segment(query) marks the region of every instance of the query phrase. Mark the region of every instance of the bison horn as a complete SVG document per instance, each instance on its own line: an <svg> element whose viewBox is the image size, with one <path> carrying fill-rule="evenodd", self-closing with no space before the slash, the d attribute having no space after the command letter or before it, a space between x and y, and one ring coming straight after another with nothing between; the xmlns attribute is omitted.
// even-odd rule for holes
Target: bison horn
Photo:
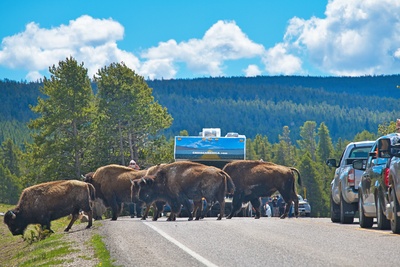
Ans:
<svg viewBox="0 0 400 267"><path fill-rule="evenodd" d="M81 177L84 181L85 177L83 174L82 175L81 173Z"/></svg>
<svg viewBox="0 0 400 267"><path fill-rule="evenodd" d="M16 219L16 214L12 211L10 211L11 215L12 215L12 219Z"/></svg>

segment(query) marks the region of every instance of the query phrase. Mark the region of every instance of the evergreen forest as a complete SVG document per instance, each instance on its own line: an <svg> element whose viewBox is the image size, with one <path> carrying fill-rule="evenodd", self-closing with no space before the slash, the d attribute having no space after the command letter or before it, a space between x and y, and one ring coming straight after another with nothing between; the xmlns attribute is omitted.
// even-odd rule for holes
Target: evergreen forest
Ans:
<svg viewBox="0 0 400 267"><path fill-rule="evenodd" d="M247 136L246 149L247 159L263 160L298 168L303 182L297 189L312 205L312 216L329 216L329 192L334 170L324 165L327 158L339 158L345 146L351 141L372 140L394 130L394 121L400 117L398 110L400 95L400 76L326 77L287 76L229 77L164 80L146 80L123 64L114 63L99 70L93 78L88 77L86 68L71 57L50 68L51 77L35 82L0 80L0 97L2 105L0 112L0 203L16 204L23 188L45 181L64 179L80 179L81 175L105 165L114 163L125 165L133 158L142 168L173 161L173 137L177 135L197 135L203 128L210 127L221 128L221 133L236 132Z"/></svg>

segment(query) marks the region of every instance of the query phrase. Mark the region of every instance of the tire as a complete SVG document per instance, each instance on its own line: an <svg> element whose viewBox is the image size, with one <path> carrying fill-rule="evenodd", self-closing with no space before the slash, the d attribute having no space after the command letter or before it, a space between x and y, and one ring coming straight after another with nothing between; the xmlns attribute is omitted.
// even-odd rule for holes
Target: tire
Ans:
<svg viewBox="0 0 400 267"><path fill-rule="evenodd" d="M366 217L363 208L363 200L361 195L359 195L359 203L358 201L359 209L358 207L359 213L359 223L361 228L372 228L373 224L373 217Z"/></svg>
<svg viewBox="0 0 400 267"><path fill-rule="evenodd" d="M377 198L376 204L377 222L377 228L380 230L386 230L390 229L390 221L387 219L385 214L383 210L382 209L381 200L378 195Z"/></svg>
<svg viewBox="0 0 400 267"><path fill-rule="evenodd" d="M349 204L348 203L344 201L342 194L341 193L340 210L340 223L343 224L352 224L354 221L354 212L353 215L346 215L346 212L349 211L353 211L353 205Z"/></svg>
<svg viewBox="0 0 400 267"><path fill-rule="evenodd" d="M340 222L340 206L336 204L333 200L332 195L330 197L330 207L331 221L335 223Z"/></svg>
<svg viewBox="0 0 400 267"><path fill-rule="evenodd" d="M391 192L391 196L393 205L392 207L393 215L391 221L390 219L391 228L392 232L396 234L400 234L400 218L397 214L400 210L400 206L398 202L396 197L395 190L392 190Z"/></svg>

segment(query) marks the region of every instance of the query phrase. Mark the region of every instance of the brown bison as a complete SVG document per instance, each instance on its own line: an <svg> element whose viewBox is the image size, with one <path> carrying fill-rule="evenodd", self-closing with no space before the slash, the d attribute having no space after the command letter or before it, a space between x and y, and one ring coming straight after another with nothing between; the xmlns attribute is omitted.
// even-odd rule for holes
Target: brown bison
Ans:
<svg viewBox="0 0 400 267"><path fill-rule="evenodd" d="M139 190L137 191L138 197L146 203L152 203L157 200L167 201L171 207L171 213L168 219L170 221L176 219L176 215L179 214L182 205L189 211L191 211L191 205L190 200L194 201L196 211L201 206L203 196L209 204L217 200L220 204L220 213L217 220L220 220L224 214L225 204L225 197L226 193L233 192L235 187L231 179L227 173L218 168L204 165L199 163L185 161L181 161L159 166L158 171L153 175L147 175L132 185L139 186ZM189 220L193 220L193 214L189 213ZM199 219L200 215L196 215L196 219Z"/></svg>
<svg viewBox="0 0 400 267"><path fill-rule="evenodd" d="M257 219L261 217L260 208L260 197L270 197L274 192L279 191L286 203L290 203L294 202L295 206L295 216L298 217L298 199L295 186L295 176L294 172L297 173L299 186L301 183L300 174L297 169L276 164L269 162L246 160L239 160L226 164L223 170L230 175L235 185L235 191L233 196L231 213L226 217L229 219L233 217L240 209L243 203L250 201L256 212L255 217ZM284 213L281 217L282 219L287 216L290 209L290 205L286 205Z"/></svg>
<svg viewBox="0 0 400 267"><path fill-rule="evenodd" d="M51 221L55 220L68 215L72 214L72 218L68 226L64 231L69 231L79 215L80 210L87 212L89 216L88 224L86 228L90 228L92 224L91 201L95 199L95 190L93 186L84 182L75 180L61 180L34 185L23 190L18 203L16 207L12 210L7 211L4 217L4 223L7 224L9 229L13 235L22 235L29 224L40 224L42 228L51 231Z"/></svg>
<svg viewBox="0 0 400 267"><path fill-rule="evenodd" d="M146 203L146 209L143 215L142 220L146 220L148 214L151 207L153 207L153 216L152 220L155 221L159 218L163 210L166 203L166 202L162 200L158 200L151 203ZM139 184L142 178L140 178L135 180L131 180L131 197L132 201L139 198L138 197L138 191L140 187ZM146 176L150 175L154 175L160 168L160 167L166 165L164 164L158 164L147 169Z"/></svg>
<svg viewBox="0 0 400 267"><path fill-rule="evenodd" d="M101 199L106 207L110 207L112 212L112 216L111 220L117 220L123 203L127 203L132 204L131 195L131 180L137 179L142 177L146 174L147 170L137 170L121 165L112 164L98 168L92 176L86 175L85 179L84 181L93 185L96 190L96 196ZM143 202L137 199L133 201L136 205L142 206Z"/></svg>

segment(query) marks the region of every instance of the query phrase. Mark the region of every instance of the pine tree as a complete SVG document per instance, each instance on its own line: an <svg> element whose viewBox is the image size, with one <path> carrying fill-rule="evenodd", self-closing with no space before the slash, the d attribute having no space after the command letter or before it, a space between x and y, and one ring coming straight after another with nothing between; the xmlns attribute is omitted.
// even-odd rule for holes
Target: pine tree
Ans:
<svg viewBox="0 0 400 267"><path fill-rule="evenodd" d="M36 183L50 180L67 179L80 179L82 172L82 163L85 152L85 148L89 133L89 127L92 119L93 111L92 107L93 99L93 93L86 68L71 57L64 61L60 61L57 67L54 65L48 69L52 76L48 80L45 76L43 86L39 89L45 97L38 99L38 104L31 109L40 116L27 125L33 130L33 138L34 142L28 148L29 167L31 183Z"/></svg>
<svg viewBox="0 0 400 267"><path fill-rule="evenodd" d="M157 142L159 131L169 127L172 122L172 118L168 113L166 109L157 103L152 95L152 89L150 89L142 76L138 75L132 70L122 63L112 63L112 64L99 70L95 78L98 87L97 102L97 115L93 125L94 139L92 139L92 153L98 156L94 159L91 166L99 166L114 163L125 165L129 159L134 159L139 165L145 161L142 155L147 154L142 150L151 148L151 142Z"/></svg>
<svg viewBox="0 0 400 267"><path fill-rule="evenodd" d="M317 133L318 137L317 152L317 158L318 158L320 162L325 163L325 161L333 155L333 151L334 151L332 142L330 137L328 128L327 127L324 123L321 123Z"/></svg>
<svg viewBox="0 0 400 267"><path fill-rule="evenodd" d="M300 135L302 138L302 140L297 141L299 145L301 150L305 152L308 151L315 162L316 158L316 122L312 121L306 121L300 128Z"/></svg>

